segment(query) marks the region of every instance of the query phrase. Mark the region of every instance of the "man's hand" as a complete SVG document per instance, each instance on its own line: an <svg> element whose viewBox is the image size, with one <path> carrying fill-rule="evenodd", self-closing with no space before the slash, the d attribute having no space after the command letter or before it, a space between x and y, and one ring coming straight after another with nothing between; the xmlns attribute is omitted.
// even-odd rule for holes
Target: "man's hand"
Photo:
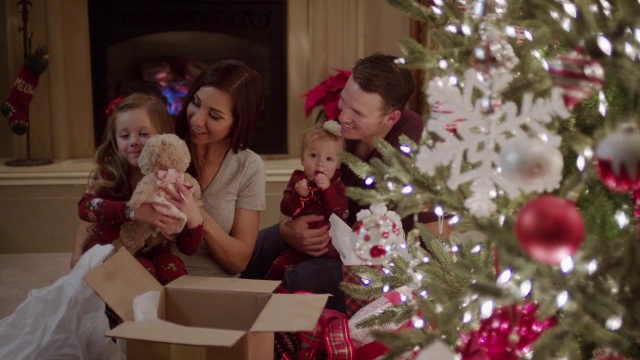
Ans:
<svg viewBox="0 0 640 360"><path fill-rule="evenodd" d="M323 255L329 250L328 245L330 240L329 231L329 225L316 229L309 229L309 223L323 220L325 218L321 215L306 215L293 220L285 220L280 222L280 233L286 243L295 249L311 256L316 257Z"/></svg>

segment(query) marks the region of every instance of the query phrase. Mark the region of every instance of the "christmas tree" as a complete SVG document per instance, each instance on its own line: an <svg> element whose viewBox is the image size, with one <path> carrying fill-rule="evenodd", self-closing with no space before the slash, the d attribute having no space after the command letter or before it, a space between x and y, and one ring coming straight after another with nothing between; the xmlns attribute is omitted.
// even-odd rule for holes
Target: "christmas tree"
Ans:
<svg viewBox="0 0 640 360"><path fill-rule="evenodd" d="M640 279L640 246L638 218L640 214L640 135L638 131L640 96L640 3L636 0L609 1L605 0L467 0L389 0L392 5L425 24L429 30L429 47L412 40L402 42L404 67L426 70L425 130L419 144L406 139L401 152L378 140L377 146L384 159L367 164L346 153L343 159L358 175L372 183L369 189L348 189L348 195L368 204L384 204L403 217L429 208L453 225L453 236L435 236L422 226L406 230L406 248L379 254L386 257L382 272L365 266L355 269L368 281L359 285L342 284L349 297L372 300L405 285L411 292L397 304L359 322L358 327L370 328L376 338L390 348L385 358L392 359L404 354L418 354L440 341L463 359L640 359ZM353 227L356 249L365 235L371 235L389 219L381 214L376 224L361 222Z"/></svg>

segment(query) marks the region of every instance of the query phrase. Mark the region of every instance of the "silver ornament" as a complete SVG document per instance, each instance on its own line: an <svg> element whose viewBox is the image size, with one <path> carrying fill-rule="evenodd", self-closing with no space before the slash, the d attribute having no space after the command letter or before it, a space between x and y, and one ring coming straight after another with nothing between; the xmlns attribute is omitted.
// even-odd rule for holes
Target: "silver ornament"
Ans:
<svg viewBox="0 0 640 360"><path fill-rule="evenodd" d="M508 181L515 183L519 188L526 192L536 191L539 192L550 191L558 187L562 178L563 160L562 154L556 147L552 146L538 138L530 138L526 139L518 138L512 138L502 147L500 157L500 165L503 178Z"/></svg>

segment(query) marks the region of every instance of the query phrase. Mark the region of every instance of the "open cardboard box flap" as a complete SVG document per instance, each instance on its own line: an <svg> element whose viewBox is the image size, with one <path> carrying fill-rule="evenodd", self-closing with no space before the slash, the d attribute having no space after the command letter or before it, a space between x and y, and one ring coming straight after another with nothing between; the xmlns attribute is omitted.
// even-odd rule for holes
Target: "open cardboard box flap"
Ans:
<svg viewBox="0 0 640 360"><path fill-rule="evenodd" d="M217 277L195 276L183 276L166 285L166 288L174 288L178 289L185 288L190 289L197 288L201 290L222 291L242 292L251 293L272 293L280 283L279 281L241 279L230 277Z"/></svg>
<svg viewBox="0 0 640 360"><path fill-rule="evenodd" d="M133 299L140 295L149 291L155 290L160 292L160 302L158 310L158 317L162 319L165 317L164 311L165 307L164 288L126 249L122 248L119 251L110 257L101 265L84 277L84 281L97 293L100 298L112 308L117 315L125 321L134 321L133 303Z"/></svg>
<svg viewBox="0 0 640 360"><path fill-rule="evenodd" d="M325 305L329 295L325 294L321 295L301 294L273 294L265 307L258 317L250 331L274 331L283 332L306 331L313 330Z"/></svg>
<svg viewBox="0 0 640 360"><path fill-rule="evenodd" d="M146 321L142 322L126 321L105 334L110 337L170 343L186 345L203 346L224 346L229 347L233 345L246 333L245 331L192 327L184 326L161 320L156 321Z"/></svg>
<svg viewBox="0 0 640 360"><path fill-rule="evenodd" d="M105 335L114 337L189 345L214 346L231 346L247 332L302 331L312 331L315 326L329 295L301 294L272 294L273 290L279 285L279 281L251 280L234 278L187 276L181 277L164 287L151 276L128 251L121 249L83 279L125 322L110 331ZM166 312L165 308L167 292L174 289L195 290L202 293L211 292L211 296L215 297L217 293L238 293L238 296L268 296L268 300L250 327L245 330L186 326L164 321ZM158 321L134 322L133 311L133 298L152 290L160 291L160 301L158 311ZM195 309L195 311L216 311L215 307L203 309Z"/></svg>

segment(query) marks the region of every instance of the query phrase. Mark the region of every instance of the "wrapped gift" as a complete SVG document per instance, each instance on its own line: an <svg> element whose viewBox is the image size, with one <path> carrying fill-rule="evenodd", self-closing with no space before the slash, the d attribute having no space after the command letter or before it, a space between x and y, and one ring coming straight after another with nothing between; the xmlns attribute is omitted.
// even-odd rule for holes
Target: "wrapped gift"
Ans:
<svg viewBox="0 0 640 360"><path fill-rule="evenodd" d="M402 324L387 324L373 327L363 328L358 327L359 323L369 317L381 314L385 310L393 306L400 304L413 296L410 287L404 286L388 292L381 297L369 303L350 317L349 322L349 329L351 340L355 349L355 360L370 360L377 359L383 356L389 350L386 346L372 337L371 332L373 330L392 332L413 326L409 320ZM414 358L415 354L411 352L406 354L396 359L406 360L410 360Z"/></svg>
<svg viewBox="0 0 640 360"><path fill-rule="evenodd" d="M366 277L362 277L357 270L359 267L366 266L376 271L382 271L382 265L342 265L343 282L355 285L368 285L369 281ZM352 296L347 292L345 292L346 310L346 314L349 318L363 307L376 299L359 299Z"/></svg>

